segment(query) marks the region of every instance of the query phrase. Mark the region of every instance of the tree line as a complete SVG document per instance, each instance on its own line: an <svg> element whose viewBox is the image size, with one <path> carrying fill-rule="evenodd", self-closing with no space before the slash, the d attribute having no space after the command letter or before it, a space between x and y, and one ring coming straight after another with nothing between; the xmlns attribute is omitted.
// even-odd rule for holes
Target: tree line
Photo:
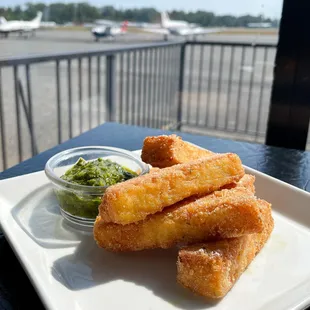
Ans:
<svg viewBox="0 0 310 310"><path fill-rule="evenodd" d="M117 9L112 6L97 7L87 3L64 3L58 2L47 5L44 3L28 3L23 6L7 7L0 7L0 16L4 17L8 20L30 20L36 16L37 11L43 11L43 21L53 21L59 24L64 24L70 22L79 24L92 22L97 19L106 19L118 21L128 20L129 21L153 23L160 21L160 12L153 8L125 9ZM258 23L265 22L272 23L273 27L278 27L278 20L265 17L261 15L254 16L250 15L237 16L229 15L217 15L211 12L200 10L193 12L186 12L178 10L169 11L170 19L183 20L193 23L196 23L206 27L222 26L227 27L246 27L248 23Z"/></svg>

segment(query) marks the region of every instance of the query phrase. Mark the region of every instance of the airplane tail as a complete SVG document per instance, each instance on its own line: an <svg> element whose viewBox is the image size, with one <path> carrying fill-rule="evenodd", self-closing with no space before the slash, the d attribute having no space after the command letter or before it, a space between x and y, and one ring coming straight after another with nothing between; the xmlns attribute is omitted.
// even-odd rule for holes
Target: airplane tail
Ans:
<svg viewBox="0 0 310 310"><path fill-rule="evenodd" d="M32 20L33 23L37 23L40 24L42 17L42 12L38 12L36 17Z"/></svg>
<svg viewBox="0 0 310 310"><path fill-rule="evenodd" d="M4 17L0 17L0 24L4 24L8 22L7 21Z"/></svg>
<svg viewBox="0 0 310 310"><path fill-rule="evenodd" d="M124 21L122 24L121 28L121 32L126 32L128 27L128 21Z"/></svg>
<svg viewBox="0 0 310 310"><path fill-rule="evenodd" d="M165 12L161 12L161 26L164 27L165 27L165 26L170 20L168 13L164 11Z"/></svg>

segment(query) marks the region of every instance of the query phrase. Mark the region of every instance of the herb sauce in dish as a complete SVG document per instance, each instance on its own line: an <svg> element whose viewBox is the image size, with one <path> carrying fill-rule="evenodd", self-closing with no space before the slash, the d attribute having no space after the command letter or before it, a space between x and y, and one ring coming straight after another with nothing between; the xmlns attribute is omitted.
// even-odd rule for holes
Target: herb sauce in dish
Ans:
<svg viewBox="0 0 310 310"><path fill-rule="evenodd" d="M88 186L108 186L131 179L139 175L137 173L119 164L108 159L99 158L92 161L87 161L81 158L75 163L75 165L66 171L61 177L64 180L71 183ZM61 206L64 210L72 215L87 218L95 218L98 214L98 208L101 202L101 196L95 195L86 195L78 192L74 192L63 190L57 190L56 193L58 199Z"/></svg>

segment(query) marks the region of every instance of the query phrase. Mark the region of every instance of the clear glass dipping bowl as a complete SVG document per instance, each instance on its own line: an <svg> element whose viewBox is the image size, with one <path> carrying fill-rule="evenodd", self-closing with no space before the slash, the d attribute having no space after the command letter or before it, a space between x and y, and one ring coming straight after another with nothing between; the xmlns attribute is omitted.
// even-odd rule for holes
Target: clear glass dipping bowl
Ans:
<svg viewBox="0 0 310 310"><path fill-rule="evenodd" d="M87 161L94 160L98 158L109 159L130 169L140 175L145 174L149 172L149 166L141 161L138 156L129 151L119 148L95 146L89 146L85 147L79 147L66 150L55 155L48 160L45 167L45 174L53 184L53 188L59 203L61 213L63 217L75 226L92 227L94 223L103 194L108 186L90 186L75 184L71 183L60 178L65 172L77 162L80 157Z"/></svg>

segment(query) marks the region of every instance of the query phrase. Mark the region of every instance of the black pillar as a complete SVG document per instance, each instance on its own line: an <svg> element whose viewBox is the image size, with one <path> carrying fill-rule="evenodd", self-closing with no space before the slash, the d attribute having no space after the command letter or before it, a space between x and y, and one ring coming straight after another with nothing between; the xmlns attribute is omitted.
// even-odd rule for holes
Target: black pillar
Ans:
<svg viewBox="0 0 310 310"><path fill-rule="evenodd" d="M276 56L274 72L274 77L266 139L266 144L276 146L299 149L305 149L306 145L309 124L310 110L310 0L283 0L283 6L282 17L280 25L278 46Z"/></svg>

